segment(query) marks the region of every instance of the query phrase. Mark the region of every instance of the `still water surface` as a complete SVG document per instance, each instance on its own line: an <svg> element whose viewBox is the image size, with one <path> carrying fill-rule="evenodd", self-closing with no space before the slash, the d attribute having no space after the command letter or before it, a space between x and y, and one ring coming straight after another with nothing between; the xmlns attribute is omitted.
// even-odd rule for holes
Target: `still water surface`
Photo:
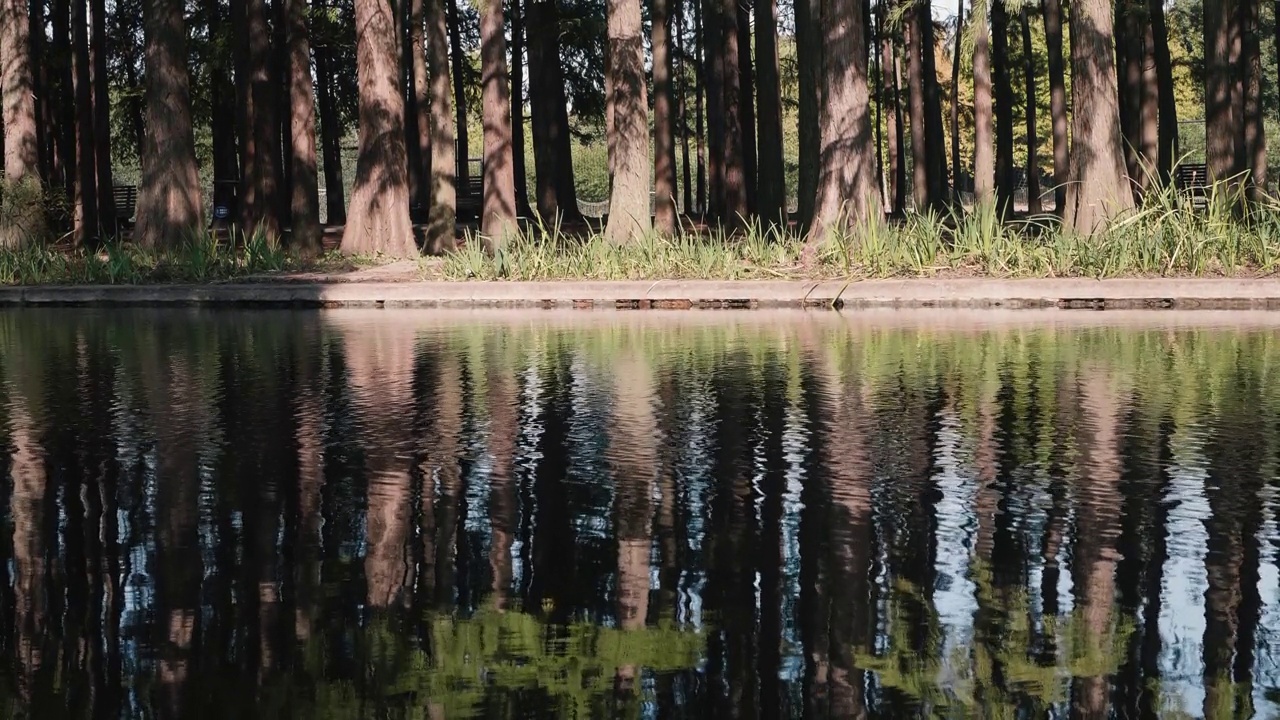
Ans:
<svg viewBox="0 0 1280 720"><path fill-rule="evenodd" d="M1024 315L998 323L961 315L533 314L362 312L28 311L0 313L0 700L4 717L296 717L300 718L585 717L1274 717L1280 709L1280 320L1224 323L1223 316Z"/></svg>

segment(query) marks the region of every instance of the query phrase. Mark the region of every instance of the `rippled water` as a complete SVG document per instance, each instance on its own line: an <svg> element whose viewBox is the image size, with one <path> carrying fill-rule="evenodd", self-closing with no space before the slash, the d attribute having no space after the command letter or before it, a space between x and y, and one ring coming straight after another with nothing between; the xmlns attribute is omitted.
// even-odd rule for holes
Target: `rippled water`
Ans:
<svg viewBox="0 0 1280 720"><path fill-rule="evenodd" d="M1261 315L990 314L538 313L54 311L0 312L0 704L6 717L855 717L1272 717L1280 712L1280 317Z"/></svg>

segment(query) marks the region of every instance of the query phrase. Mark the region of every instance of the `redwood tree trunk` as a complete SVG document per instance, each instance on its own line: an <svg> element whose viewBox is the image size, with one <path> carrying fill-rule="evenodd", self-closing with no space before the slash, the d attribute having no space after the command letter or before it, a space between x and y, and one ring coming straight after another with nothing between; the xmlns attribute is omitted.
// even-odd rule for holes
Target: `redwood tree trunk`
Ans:
<svg viewBox="0 0 1280 720"><path fill-rule="evenodd" d="M416 144L408 155L416 160L415 169L411 174L411 180L416 177L417 182L412 189L411 205L417 207L420 214L428 215L432 197L431 161L433 150L430 123L430 83L425 52L424 17L424 0L409 0L408 34L410 49L409 56L413 95L411 120L415 123L414 132L410 133Z"/></svg>
<svg viewBox="0 0 1280 720"><path fill-rule="evenodd" d="M746 213L753 215L757 212L758 159L756 141L755 87L752 64L750 15L746 5L735 0L737 32L736 36L738 65L740 84L739 88L742 147L742 160Z"/></svg>
<svg viewBox="0 0 1280 720"><path fill-rule="evenodd" d="M1068 122L1066 106L1066 93L1064 63L1062 52L1063 45L1061 0L1041 0L1047 42L1048 74L1050 90L1050 108L1053 143L1053 167L1055 190L1055 211L1061 215L1066 208L1067 180L1070 171L1068 138ZM1164 0L1149 0L1158 3Z"/></svg>
<svg viewBox="0 0 1280 720"><path fill-rule="evenodd" d="M904 210L906 189L904 138L898 78L898 63L894 40L891 34L885 32L886 21L883 15L880 19L881 87L881 102L890 104L885 112L889 177L887 182L889 213L900 216ZM887 14L890 10L887 1L880 12Z"/></svg>
<svg viewBox="0 0 1280 720"><path fill-rule="evenodd" d="M37 138L36 110L30 49L27 4L24 0L4 0L0 7L0 92L3 98L3 133L5 188L24 186L37 189L40 184L38 172L39 154ZM11 248L44 239L43 199L35 198L33 202L17 208L12 216L0 217L0 245Z"/></svg>
<svg viewBox="0 0 1280 720"><path fill-rule="evenodd" d="M934 26L932 17L930 0L917 0L916 9L921 18L923 45L922 66L925 97L925 114L931 203L934 210L944 211L948 194L945 144L940 95L936 66Z"/></svg>
<svg viewBox="0 0 1280 720"><path fill-rule="evenodd" d="M755 0L755 37L757 84L759 97L758 110L759 132L758 136L759 154L758 211L763 221L783 227L787 225L785 169L783 151L782 106L777 47L777 0Z"/></svg>
<svg viewBox="0 0 1280 720"><path fill-rule="evenodd" d="M708 215L715 218L722 218L726 211L726 190L725 181L726 159L726 133L727 129L725 103L725 68L722 36L724 28L721 0L703 0L703 30L701 34L705 62L704 83L706 98L706 156L708 181L707 207Z"/></svg>
<svg viewBox="0 0 1280 720"><path fill-rule="evenodd" d="M156 248L185 241L202 230L202 203L196 162L189 89L188 60L182 3L175 0L144 0L146 127L141 157L142 173L136 212L135 242L144 247Z"/></svg>
<svg viewBox="0 0 1280 720"><path fill-rule="evenodd" d="M318 106L320 114L321 137L326 191L326 225L344 225L346 220L345 187L341 159L341 145L342 127L332 88L333 80L330 49L326 47L317 47L315 53L315 68ZM323 1L315 0L318 5Z"/></svg>
<svg viewBox="0 0 1280 720"><path fill-rule="evenodd" d="M994 83L994 107L996 140L995 151L995 187L997 207L1001 215L1011 213L1016 183L1014 174L1013 141L1014 120L1013 115L1013 97L1008 50L1008 15L1003 2L999 0L991 0L991 64Z"/></svg>
<svg viewBox="0 0 1280 720"><path fill-rule="evenodd" d="M1243 123L1243 140L1245 155L1242 171L1248 171L1247 195L1250 202L1263 199L1267 178L1267 158L1261 85L1261 74L1262 70L1259 34L1261 30L1260 17L1260 0L1238 0L1243 3L1240 12L1243 26L1241 34L1242 43L1241 71L1244 76Z"/></svg>
<svg viewBox="0 0 1280 720"><path fill-rule="evenodd" d="M1137 0L1120 0L1116 5L1116 31L1118 86L1118 104L1127 172L1131 189L1137 194L1145 187L1143 166L1148 160L1143 157L1141 144L1143 92L1143 67L1144 13Z"/></svg>
<svg viewBox="0 0 1280 720"><path fill-rule="evenodd" d="M516 232L516 218L510 99L506 58L507 51L503 25L503 9L501 0L483 0L480 9L483 142L483 191L481 230L489 243L501 243Z"/></svg>
<svg viewBox="0 0 1280 720"><path fill-rule="evenodd" d="M1237 142L1241 135L1242 120L1233 96L1238 77L1239 37L1236 20L1238 0L1210 0L1204 4L1204 48L1206 159L1210 181L1223 182L1234 178L1241 169L1237 162Z"/></svg>
<svg viewBox="0 0 1280 720"><path fill-rule="evenodd" d="M697 171L696 204L699 215L705 217L708 211L706 139L704 128L704 95L706 63L705 40L702 21L701 0L691 0L694 9L695 21L695 55L694 60L695 94L696 152Z"/></svg>
<svg viewBox="0 0 1280 720"><path fill-rule="evenodd" d="M682 170L683 212L690 215L693 211L692 175L689 133L689 121L687 109L687 83L685 74L687 65L684 44L683 2L676 0L675 32L677 67L676 75L678 84L676 89L678 126L681 140L682 160Z"/></svg>
<svg viewBox="0 0 1280 720"><path fill-rule="evenodd" d="M241 110L243 114L242 162L243 172L240 196L241 230L247 236L260 233L270 239L280 235L278 180L280 176L277 164L280 152L278 115L275 110L279 89L273 81L270 34L265 0L244 0L245 71L247 83L244 91L248 98Z"/></svg>
<svg viewBox="0 0 1280 720"><path fill-rule="evenodd" d="M822 53L819 36L820 8L817 0L796 0L794 5L796 28L799 103L798 112L799 145L798 204L798 223L802 229L810 227L814 216L818 195L820 151L819 97L820 93Z"/></svg>
<svg viewBox="0 0 1280 720"><path fill-rule="evenodd" d="M213 203L215 207L222 207L230 209L232 196L239 177L236 137L236 118L237 98L235 86L232 79L228 48L232 34L237 29L227 24L223 3L219 0L208 0L205 5L212 47L209 62L209 90L211 102L211 134L213 158ZM234 218L218 218L215 222L234 222Z"/></svg>
<svg viewBox="0 0 1280 720"><path fill-rule="evenodd" d="M1037 122L1035 67L1031 36L1029 7L1024 5L1021 10L1021 28L1024 62L1027 147L1028 155L1026 170L1027 176L1027 192L1028 212L1033 215L1041 213L1038 155Z"/></svg>
<svg viewBox="0 0 1280 720"><path fill-rule="evenodd" d="M308 24L307 0L287 0L287 44L289 56L289 78L291 157L291 193L292 243L295 250L306 256L318 255L322 250L319 215L318 185L314 104L311 69L311 57Z"/></svg>
<svg viewBox="0 0 1280 720"><path fill-rule="evenodd" d="M1134 199L1124 181L1125 170L1121 145L1112 34L1112 9L1108 0L1075 0L1070 18L1073 95L1071 167L1064 219L1068 227L1083 235L1090 235L1101 230L1114 218L1132 208Z"/></svg>
<svg viewBox="0 0 1280 720"><path fill-rule="evenodd" d="M614 243L625 243L642 238L651 228L649 208L649 150L640 0L608 0L607 13L609 68L609 94L606 100L612 107L614 139L609 143L614 155L611 160L614 171L605 236Z"/></svg>
<svg viewBox="0 0 1280 720"><path fill-rule="evenodd" d="M876 184L875 158L872 138L867 70L866 22L863 0L822 0L820 29L822 33L824 90L820 102L821 150L821 170L816 210L806 245L806 261L814 262L816 246L833 230L854 228L881 211Z"/></svg>
<svg viewBox="0 0 1280 720"><path fill-rule="evenodd" d="M561 64L559 36L561 31L558 6L555 0L536 0L529 5L528 24L530 81L531 85L530 100L535 167L537 212L544 222L554 224L559 219L574 222L579 220L571 156L571 142L565 88Z"/></svg>
<svg viewBox="0 0 1280 720"><path fill-rule="evenodd" d="M466 188L468 184L469 172L469 136L467 102L465 90L464 64L466 60L461 43L460 26L460 16L457 6L457 0L447 0L448 24L451 52L453 85L456 121L457 177L459 186Z"/></svg>
<svg viewBox="0 0 1280 720"><path fill-rule="evenodd" d="M54 0L52 21L53 37L51 60L54 64L57 77L57 90L55 95L58 106L57 120L58 156L67 199L74 201L78 181L76 145L77 141L77 127L75 107L73 53L71 38L70 18L71 10L70 0Z"/></svg>
<svg viewBox="0 0 1280 720"><path fill-rule="evenodd" d="M982 6L975 4L971 15L974 26L974 99L975 129L974 174L975 203L981 205L994 200L994 162L991 71L989 49L989 36L986 11L991 0L981 0ZM1046 0L1053 3L1057 0Z"/></svg>
<svg viewBox="0 0 1280 720"><path fill-rule="evenodd" d="M724 118L724 166L723 170L724 202L721 218L726 227L733 228L743 221L749 211L748 204L743 123L742 91L737 11L738 5L737 0L720 0L719 7L720 41L718 49L723 70L722 107Z"/></svg>
<svg viewBox="0 0 1280 720"><path fill-rule="evenodd" d="M365 254L378 252L394 257L412 257L417 255L409 212L409 193L403 123L403 97L398 86L400 71L395 16L389 0L356 0L355 8L359 122L357 166L349 217L340 247L345 254Z"/></svg>
<svg viewBox="0 0 1280 720"><path fill-rule="evenodd" d="M527 180L524 117L524 73L525 51L524 9L521 0L511 0L511 109L512 135L513 175L515 190L515 201L518 215L528 217L531 213L528 192Z"/></svg>
<svg viewBox="0 0 1280 720"><path fill-rule="evenodd" d="M426 235L428 251L437 254L455 249L455 231L457 204L455 180L456 167L455 156L456 150L451 112L448 38L443 0L426 0L424 9L427 35L427 57L430 75L429 113L431 140L431 198Z"/></svg>
<svg viewBox="0 0 1280 720"><path fill-rule="evenodd" d="M97 201L100 227L104 237L112 237L117 233L113 192L114 184L111 162L110 121L110 98L107 69L106 12L104 0L93 0L91 9L92 21L92 35L90 48L92 72L95 149L95 179L98 192Z"/></svg>
<svg viewBox="0 0 1280 720"><path fill-rule="evenodd" d="M1158 166L1162 183L1169 182L1173 166L1178 158L1178 132L1176 103L1173 93L1174 86L1163 0L1147 0L1153 41L1152 50L1158 90ZM1280 22L1276 30L1280 34Z"/></svg>
<svg viewBox="0 0 1280 720"><path fill-rule="evenodd" d="M1142 159L1140 179L1141 186L1144 191L1160 184L1162 176L1159 161L1159 81L1156 58L1154 28L1149 13L1144 12L1142 54L1140 62L1141 80L1138 145L1138 154ZM1145 3L1141 9L1145 11Z"/></svg>
<svg viewBox="0 0 1280 720"><path fill-rule="evenodd" d="M922 212L932 205L927 127L924 79L921 14L913 8L907 15L905 30L907 37L909 106L912 158L912 190L916 210Z"/></svg>
<svg viewBox="0 0 1280 720"><path fill-rule="evenodd" d="M76 157L77 179L75 239L81 245L99 237L96 176L96 153L94 139L93 98L88 37L88 0L72 0L73 57L77 128L77 152Z"/></svg>
<svg viewBox="0 0 1280 720"><path fill-rule="evenodd" d="M951 161L952 181L954 189L954 201L959 207L962 168L960 162L960 149L959 134L960 130L959 115L959 84L961 49L964 24L964 5L963 0L957 0L957 7L956 30L952 63L951 141Z"/></svg>
<svg viewBox="0 0 1280 720"><path fill-rule="evenodd" d="M670 31L671 27L670 0L653 0L651 7L651 38L654 96L654 117L653 121L654 151L654 220L657 232L666 235L673 234L677 230L675 146L674 142L675 108L672 85L672 61L670 49Z"/></svg>

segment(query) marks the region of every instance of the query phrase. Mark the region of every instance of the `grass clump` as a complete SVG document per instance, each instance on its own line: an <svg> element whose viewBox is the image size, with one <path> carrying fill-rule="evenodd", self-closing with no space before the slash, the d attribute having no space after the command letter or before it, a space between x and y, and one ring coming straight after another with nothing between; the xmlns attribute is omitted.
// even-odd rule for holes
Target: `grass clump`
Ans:
<svg viewBox="0 0 1280 720"><path fill-rule="evenodd" d="M1256 202L1246 214L1237 194L1217 189L1198 207L1172 189L1149 195L1143 205L1089 238L1071 232L1052 214L1004 220L990 204L945 215L914 213L895 221L880 219L826 237L817 254L817 261L806 266L800 261L804 242L794 228L782 230L754 224L732 235L713 228L666 238L651 234L627 245L612 244L601 235L569 236L555 228L535 227L490 256L478 242L468 242L440 265L440 275L453 280L579 280L896 278L901 277L1061 277L1258 276L1273 273L1280 265L1280 203L1272 199Z"/></svg>

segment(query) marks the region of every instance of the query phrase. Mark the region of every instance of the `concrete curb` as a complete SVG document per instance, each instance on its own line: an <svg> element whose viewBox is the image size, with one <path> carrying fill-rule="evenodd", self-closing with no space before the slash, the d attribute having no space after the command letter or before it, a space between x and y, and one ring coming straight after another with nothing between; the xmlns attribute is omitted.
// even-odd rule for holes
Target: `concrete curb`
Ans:
<svg viewBox="0 0 1280 720"><path fill-rule="evenodd" d="M1280 279L1139 279L1135 280L1045 279L1008 280L992 279L910 279L853 282L751 281L502 282L302 282L129 286L41 286L0 288L0 306L223 306L364 307L479 307L665 309L770 308L918 308L1201 309L1280 309Z"/></svg>

